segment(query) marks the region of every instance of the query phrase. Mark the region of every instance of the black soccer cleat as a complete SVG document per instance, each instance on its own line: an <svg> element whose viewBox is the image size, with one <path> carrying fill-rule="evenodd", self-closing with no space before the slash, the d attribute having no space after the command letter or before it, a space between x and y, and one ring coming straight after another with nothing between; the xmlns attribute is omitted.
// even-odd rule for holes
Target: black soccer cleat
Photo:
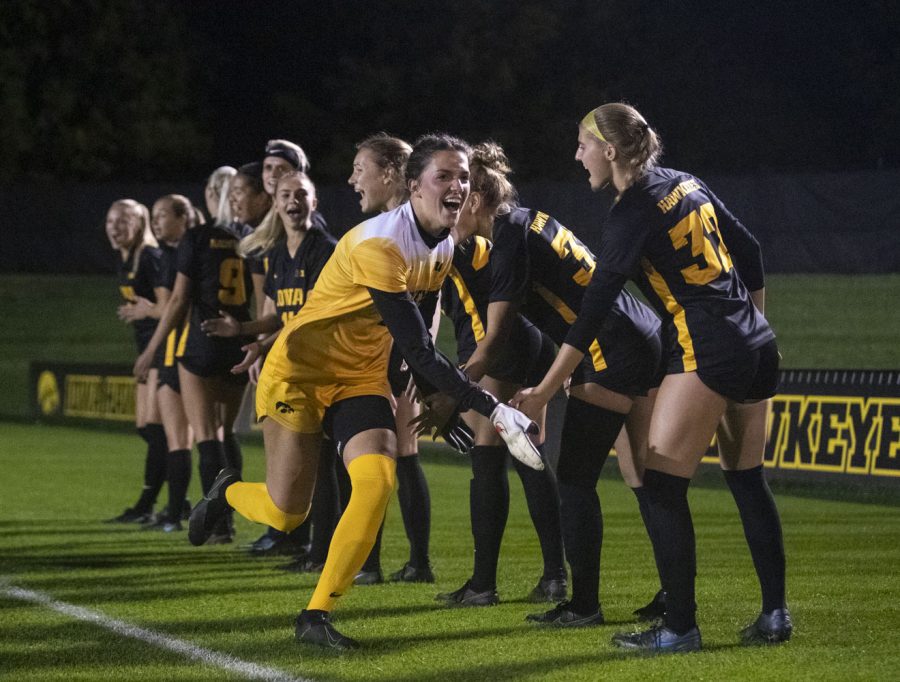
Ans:
<svg viewBox="0 0 900 682"><path fill-rule="evenodd" d="M274 532L270 529L247 547L247 552L253 556L271 556L304 554L308 551L306 547L298 545L291 539L288 533L278 531Z"/></svg>
<svg viewBox="0 0 900 682"><path fill-rule="evenodd" d="M645 622L653 622L661 619L665 616L666 608L666 594L663 590L659 590L654 596L649 603L644 606L634 610L633 613L637 618L638 621Z"/></svg>
<svg viewBox="0 0 900 682"><path fill-rule="evenodd" d="M392 582L421 583L435 583L435 578L429 565L422 568L416 567L407 562L401 569L389 575L388 580Z"/></svg>
<svg viewBox="0 0 900 682"><path fill-rule="evenodd" d="M155 516L154 522L145 524L142 527L143 530L150 530L161 531L165 533L169 533L184 530L180 518L174 518L167 513L161 513Z"/></svg>
<svg viewBox="0 0 900 682"><path fill-rule="evenodd" d="M385 583L382 571L379 568L378 570L368 571L363 570L358 573L357 574L354 579L353 584L357 586L367 586Z"/></svg>
<svg viewBox="0 0 900 682"><path fill-rule="evenodd" d="M153 519L152 508L148 510L144 511L134 508L126 508L121 514L115 517L104 520L104 523L130 523L145 524Z"/></svg>
<svg viewBox="0 0 900 682"><path fill-rule="evenodd" d="M314 645L340 652L360 648L360 643L338 632L330 622L330 614L324 611L314 610L302 610L295 620L295 637L298 642Z"/></svg>
<svg viewBox="0 0 900 682"><path fill-rule="evenodd" d="M788 641L792 637L793 625L791 615L787 608L773 610L770 614L761 613L755 621L740 631L740 642L745 645L761 645L776 644Z"/></svg>
<svg viewBox="0 0 900 682"><path fill-rule="evenodd" d="M231 509L227 502L225 493L227 488L234 483L241 481L240 473L234 468L225 468L220 471L206 496L196 506L191 513L189 523L188 538L192 545L197 546L203 545L214 536L219 538L229 535L227 542L231 542L231 534L227 532L227 511ZM225 521L226 531L222 530L222 521ZM221 540L215 544L222 544Z"/></svg>
<svg viewBox="0 0 900 682"><path fill-rule="evenodd" d="M565 578L541 578L539 582L527 597L527 601L533 603L540 603L544 602L557 603L564 601L567 596L567 582Z"/></svg>
<svg viewBox="0 0 900 682"><path fill-rule="evenodd" d="M530 614L524 619L545 627L568 628L586 627L604 624L605 620L601 609L589 614L580 614L573 611L570 602L564 600L552 609L545 612Z"/></svg>
<svg viewBox="0 0 900 682"><path fill-rule="evenodd" d="M444 593L439 593L434 600L442 602L448 607L476 607L493 606L499 604L499 597L496 589L491 589L483 591L477 591L471 588L471 580L468 580L462 587L452 592Z"/></svg>
<svg viewBox="0 0 900 682"><path fill-rule="evenodd" d="M283 564L275 565L275 569L293 573L321 573L324 568L324 562L317 562L305 555L296 558L289 562Z"/></svg>
<svg viewBox="0 0 900 682"><path fill-rule="evenodd" d="M639 651L650 654L675 653L684 653L698 651L702 649L701 631L695 626L681 636L660 623L643 632L625 633L617 633L612 638L612 643L620 648Z"/></svg>

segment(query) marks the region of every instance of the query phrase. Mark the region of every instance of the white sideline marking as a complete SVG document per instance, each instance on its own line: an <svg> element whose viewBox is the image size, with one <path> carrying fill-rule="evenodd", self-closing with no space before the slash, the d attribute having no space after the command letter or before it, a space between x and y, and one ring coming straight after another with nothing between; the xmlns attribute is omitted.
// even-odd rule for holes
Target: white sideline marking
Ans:
<svg viewBox="0 0 900 682"><path fill-rule="evenodd" d="M56 600L46 594L9 585L0 581L0 593L10 598L42 605L52 610L75 619L92 623L111 631L118 635L139 640L162 649L166 649L202 663L244 676L249 679L262 680L269 682L314 682L308 679L295 677L286 672L243 660L194 645L188 642L111 618L100 612Z"/></svg>

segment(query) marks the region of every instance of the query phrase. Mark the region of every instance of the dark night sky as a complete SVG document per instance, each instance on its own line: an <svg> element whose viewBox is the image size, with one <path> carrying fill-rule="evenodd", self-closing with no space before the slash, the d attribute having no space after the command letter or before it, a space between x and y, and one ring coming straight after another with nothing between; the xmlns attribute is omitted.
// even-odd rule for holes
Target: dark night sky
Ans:
<svg viewBox="0 0 900 682"><path fill-rule="evenodd" d="M572 159L576 120L602 101L625 100L638 106L664 138L667 164L699 172L743 172L896 167L900 162L900 4L888 1L755 3L648 0L502 2L497 0L341 2L307 1L60 0L52 4L19 0L0 7L0 28L13 45L3 56L21 56L21 69L4 66L5 94L22 95L25 103L0 118L0 142L19 148L18 157L10 153L0 179L25 175L88 180L197 178L223 162L235 165L257 158L267 138L288 137L308 151L318 180L332 183L345 178L356 140L381 129L409 138L442 128L476 141L491 136L506 147L521 179L579 177ZM59 150L55 166L41 155L49 148Z"/></svg>
<svg viewBox="0 0 900 682"><path fill-rule="evenodd" d="M433 128L446 128L471 137L493 135L510 148L530 175L538 176L542 163L530 155L537 150L556 175L564 171L573 148L574 120L605 99L625 99L639 106L664 135L671 164L686 163L710 170L870 167L898 164L900 21L894 3L755 3L633 2L498 3L370 2L227 3L195 5L189 20L209 64L217 64L217 73L210 73L210 103L221 116L212 132L216 140L238 156L252 154L267 135L291 133L321 162L329 162L335 152L327 143L356 140L378 127L409 137Z"/></svg>

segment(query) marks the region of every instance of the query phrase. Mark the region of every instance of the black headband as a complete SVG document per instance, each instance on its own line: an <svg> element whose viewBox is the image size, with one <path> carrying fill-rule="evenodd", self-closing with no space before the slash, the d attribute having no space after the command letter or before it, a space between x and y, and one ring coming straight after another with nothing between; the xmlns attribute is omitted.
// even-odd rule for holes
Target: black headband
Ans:
<svg viewBox="0 0 900 682"><path fill-rule="evenodd" d="M266 148L265 153L265 157L275 157L280 158L286 161L296 170L306 171L304 164L301 164L301 158L295 150L280 144L274 144Z"/></svg>

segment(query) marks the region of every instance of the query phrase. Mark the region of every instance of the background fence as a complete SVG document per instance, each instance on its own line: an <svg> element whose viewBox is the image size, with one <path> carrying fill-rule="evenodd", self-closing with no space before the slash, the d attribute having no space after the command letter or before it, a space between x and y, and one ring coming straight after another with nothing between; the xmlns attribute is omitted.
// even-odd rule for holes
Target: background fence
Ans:
<svg viewBox="0 0 900 682"><path fill-rule="evenodd" d="M703 176L707 183L761 242L767 271L783 273L840 273L851 274L900 272L900 170L843 173L812 173L785 175ZM131 197L150 205L157 197L176 191L201 202L203 186L167 184L64 184L50 183L0 187L0 213L3 217L0 245L0 272L61 273L112 273L115 262L102 228L106 209L116 198ZM595 247L610 197L590 192L586 183L547 182L523 184L519 189L522 204L547 211L576 232L590 246ZM324 186L319 189L320 208L336 237L362 220L357 196L349 186Z"/></svg>

